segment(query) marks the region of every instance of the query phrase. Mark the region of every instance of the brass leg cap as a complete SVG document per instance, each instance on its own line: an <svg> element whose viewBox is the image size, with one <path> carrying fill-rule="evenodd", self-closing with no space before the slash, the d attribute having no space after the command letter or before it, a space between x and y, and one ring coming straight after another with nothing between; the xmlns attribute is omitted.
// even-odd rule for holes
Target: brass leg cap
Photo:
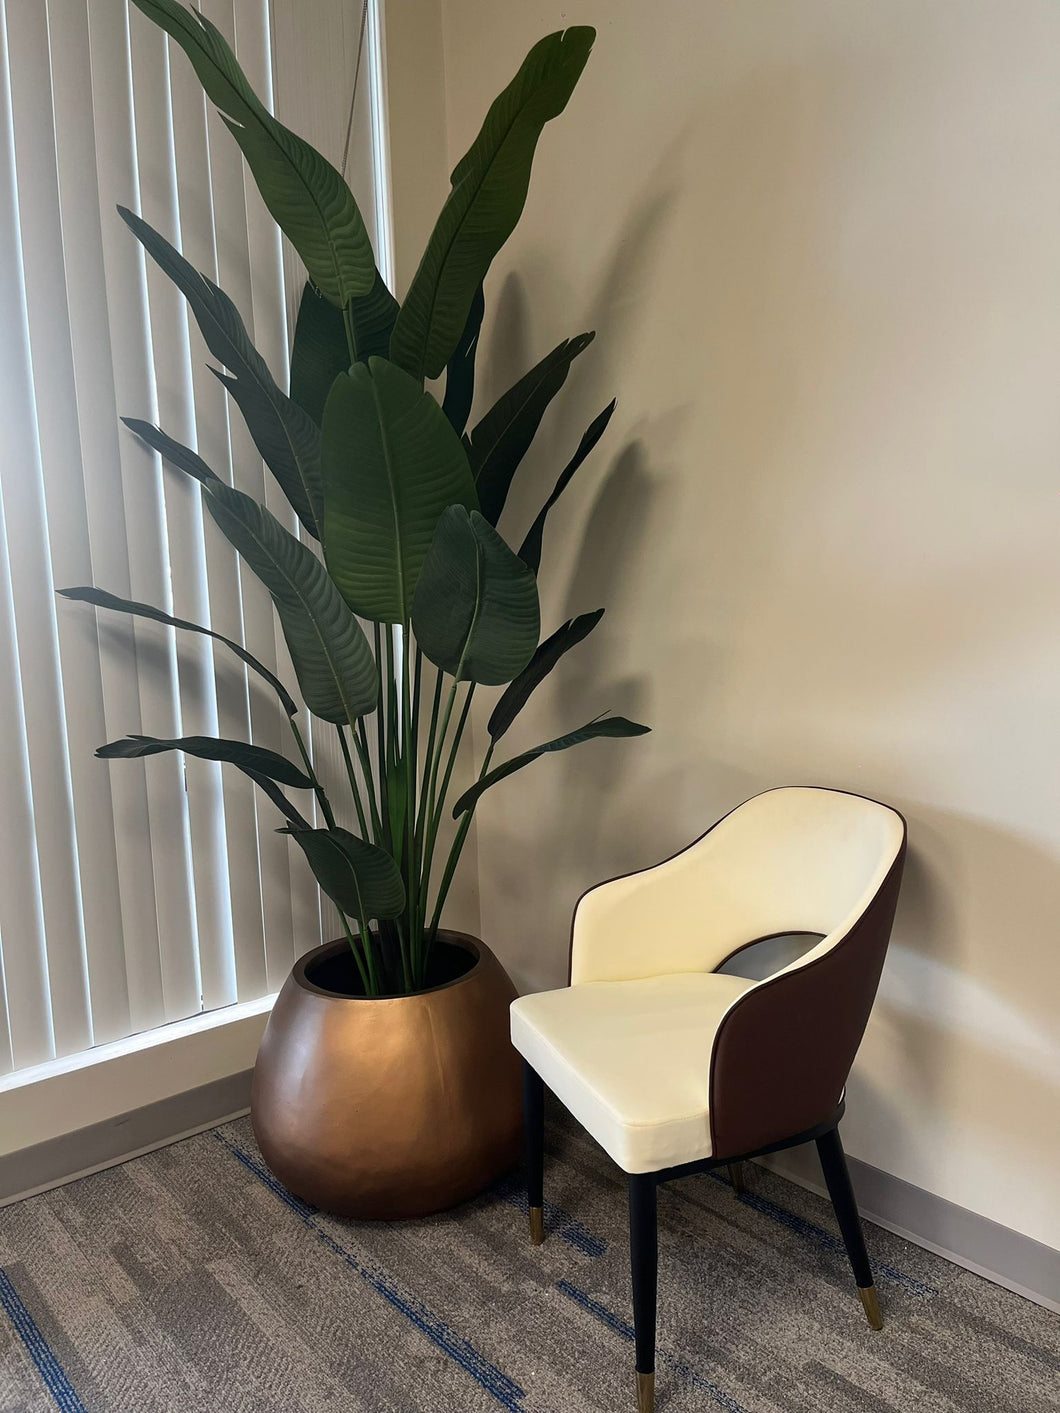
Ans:
<svg viewBox="0 0 1060 1413"><path fill-rule="evenodd" d="M727 1165L733 1192L738 1195L744 1192L742 1164L738 1162Z"/></svg>
<svg viewBox="0 0 1060 1413"><path fill-rule="evenodd" d="M873 1330L879 1331L884 1327L876 1287L872 1285L864 1288L858 1287L858 1293L864 1308L868 1323Z"/></svg>
<svg viewBox="0 0 1060 1413"><path fill-rule="evenodd" d="M531 1244L539 1247L543 1242L544 1237L543 1214L543 1208L531 1206L529 1210L529 1231Z"/></svg>
<svg viewBox="0 0 1060 1413"><path fill-rule="evenodd" d="M637 1389L638 1413L654 1413L655 1400L654 1395L654 1383L655 1377L654 1373L645 1373L637 1372Z"/></svg>

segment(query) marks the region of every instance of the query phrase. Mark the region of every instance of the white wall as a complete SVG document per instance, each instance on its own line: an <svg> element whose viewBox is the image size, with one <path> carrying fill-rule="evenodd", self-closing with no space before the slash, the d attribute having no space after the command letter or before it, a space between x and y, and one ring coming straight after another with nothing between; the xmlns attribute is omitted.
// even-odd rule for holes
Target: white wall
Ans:
<svg viewBox="0 0 1060 1413"><path fill-rule="evenodd" d="M486 395L495 394L566 334L598 330L524 469L506 526L516 541L590 417L615 393L620 405L605 444L553 513L542 572L544 624L606 604L603 625L540 694L512 735L513 750L610 707L652 723L644 741L597 743L540 763L498 788L481 813L479 864L483 932L525 987L563 982L571 905L593 880L664 857L745 796L775 783L828 783L888 799L909 816L912 852L884 986L850 1086L845 1136L852 1154L1046 1243L1060 1245L1057 1070L1060 636L1057 630L1060 494L1060 6L1046 0L668 0L569 0L565 11L531 0L443 0L448 164L467 147L487 106L536 37L567 23L596 23L601 34L569 111L545 133L524 219L490 281ZM408 92L401 119L433 140L438 97ZM392 0L390 18L433 35L438 4ZM423 180L424 164L395 172L395 183Z"/></svg>

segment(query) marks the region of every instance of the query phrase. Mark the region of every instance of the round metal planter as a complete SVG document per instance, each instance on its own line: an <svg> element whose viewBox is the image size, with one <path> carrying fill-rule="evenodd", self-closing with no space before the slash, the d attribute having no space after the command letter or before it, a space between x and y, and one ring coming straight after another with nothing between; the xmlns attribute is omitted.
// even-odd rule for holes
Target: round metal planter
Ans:
<svg viewBox="0 0 1060 1413"><path fill-rule="evenodd" d="M443 1210L477 1194L517 1161L521 1140L521 1069L509 1037L509 1006L516 990L493 953L481 941L461 933L439 932L439 939L472 955L470 968L454 980L415 995L372 999L336 994L311 979L348 945L344 940L314 950L297 962L278 997L261 1044L253 1076L251 1111L255 1136L268 1166L290 1191L322 1210L363 1219L412 1218Z"/></svg>

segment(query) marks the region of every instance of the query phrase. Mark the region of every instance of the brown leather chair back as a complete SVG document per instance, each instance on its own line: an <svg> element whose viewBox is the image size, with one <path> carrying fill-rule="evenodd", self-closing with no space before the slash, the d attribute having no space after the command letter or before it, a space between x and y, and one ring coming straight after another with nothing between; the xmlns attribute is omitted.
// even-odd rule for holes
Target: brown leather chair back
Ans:
<svg viewBox="0 0 1060 1413"><path fill-rule="evenodd" d="M713 1042L709 1105L713 1155L719 1158L738 1157L810 1129L830 1118L838 1105L875 998L896 909L906 849L904 836L901 848L874 897L841 940L816 959L777 974L746 993L725 1016Z"/></svg>

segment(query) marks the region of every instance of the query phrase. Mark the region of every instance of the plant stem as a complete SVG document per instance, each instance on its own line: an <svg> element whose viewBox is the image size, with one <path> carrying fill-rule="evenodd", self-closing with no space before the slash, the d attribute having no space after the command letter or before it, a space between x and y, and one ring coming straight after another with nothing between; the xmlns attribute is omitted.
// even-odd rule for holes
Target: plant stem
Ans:
<svg viewBox="0 0 1060 1413"><path fill-rule="evenodd" d="M433 759L443 684L443 672L436 668L436 680L424 759L425 775L424 784L419 805L419 817L417 821L417 838L421 844L427 823L428 789L428 776Z"/></svg>
<svg viewBox="0 0 1060 1413"><path fill-rule="evenodd" d="M379 995L379 987L375 969L373 948L370 929L367 917L359 916L358 922L363 951L365 956L373 995Z"/></svg>
<svg viewBox="0 0 1060 1413"><path fill-rule="evenodd" d="M367 995L375 995L378 991L371 950L370 934L365 919L359 919L362 943L359 951L347 918L342 909L338 909L347 940ZM333 831L336 827L335 819L326 795L316 775L302 735L294 718L289 716L291 728L299 748L307 773L310 777L328 828ZM351 771L350 779L359 816L363 820L361 805L341 726L337 726L344 756ZM362 963L361 951L365 957Z"/></svg>
<svg viewBox="0 0 1060 1413"><path fill-rule="evenodd" d="M335 829L335 819L329 802L316 774L301 733L294 717L290 716L288 720L297 743L306 771L313 784L313 788L326 822L329 829Z"/></svg>
<svg viewBox="0 0 1060 1413"><path fill-rule="evenodd" d="M416 646L414 674L412 688L412 731L413 743L416 750L414 757L414 764L418 766L418 749L420 718L420 704L424 656L421 649Z"/></svg>
<svg viewBox="0 0 1060 1413"><path fill-rule="evenodd" d="M339 908L339 916L342 922L350 949L362 980L366 996L372 995L374 989L370 982L369 975L366 971L363 963L349 923L344 912Z"/></svg>
<svg viewBox="0 0 1060 1413"><path fill-rule="evenodd" d="M439 889L430 926L427 932L427 954L435 940L442 911L472 820L477 800L465 813L451 847ZM480 769L478 779L482 779L488 771L496 743L491 741Z"/></svg>
<svg viewBox="0 0 1060 1413"><path fill-rule="evenodd" d="M460 680L454 679L447 698L433 760L430 765L429 792L427 811L428 831L435 812L436 795L438 771L446 735L451 717Z"/></svg>
<svg viewBox="0 0 1060 1413"><path fill-rule="evenodd" d="M387 625L384 640L386 664L387 707L386 718L386 758L388 771L398 763L400 751L399 687L395 651L393 626ZM388 788L390 778L388 773L387 780Z"/></svg>
<svg viewBox="0 0 1060 1413"><path fill-rule="evenodd" d="M384 658L382 629L380 623L373 623L374 646L378 677L377 709L376 713L379 808L378 813L379 835L375 841L381 845L389 838L389 813L387 805L387 772L388 754L387 750L388 728L386 680L384 674ZM363 739L367 759L367 735L365 731Z"/></svg>
<svg viewBox="0 0 1060 1413"><path fill-rule="evenodd" d="M435 817L433 823L432 836L436 836L444 809L445 801L455 765L459 748L468 717L471 704L475 689L475 683L470 682L452 742L446 768L438 794Z"/></svg>
<svg viewBox="0 0 1060 1413"><path fill-rule="evenodd" d="M415 850L415 819L416 807L415 784L415 721L413 712L411 674L412 665L411 644L411 625L407 623L402 626L401 699L400 731L405 785L404 809L408 935L408 943L414 975L418 972L417 960L422 950L422 939L419 934L418 896L419 870Z"/></svg>
<svg viewBox="0 0 1060 1413"><path fill-rule="evenodd" d="M396 918L394 922L399 944L398 949L401 961L403 979L406 991L412 992L413 970L408 942L401 918Z"/></svg>
<svg viewBox="0 0 1060 1413"><path fill-rule="evenodd" d="M352 310L352 303L343 306L343 319L349 357L351 366L356 360L356 350Z"/></svg>
<svg viewBox="0 0 1060 1413"><path fill-rule="evenodd" d="M416 907L410 910L411 940L420 953L423 949L423 937L422 920L423 906L420 894L422 871L422 837L420 823L422 792L419 770L420 746L421 694L424 656L417 644L415 651L415 663L412 682L411 729L410 733L411 793L408 818L410 863L409 876L413 882L416 895Z"/></svg>
<svg viewBox="0 0 1060 1413"><path fill-rule="evenodd" d="M374 834L373 842L381 844L383 840L383 830L376 802L376 794L372 771L370 747L363 718L358 718L357 731L353 738L366 783L366 790Z"/></svg>
<svg viewBox="0 0 1060 1413"><path fill-rule="evenodd" d="M365 840L369 840L369 833L358 784L356 777L345 734L345 730L341 723L336 723L336 729L338 736L362 835Z"/></svg>
<svg viewBox="0 0 1060 1413"><path fill-rule="evenodd" d="M448 759L441 786L432 791L431 807L426 826L424 848L423 916L425 924L427 903L426 898L438 835L444 811L445 802L462 737L467 721L475 684L470 683L450 747ZM439 763L444 752L444 736L439 742L438 753Z"/></svg>

